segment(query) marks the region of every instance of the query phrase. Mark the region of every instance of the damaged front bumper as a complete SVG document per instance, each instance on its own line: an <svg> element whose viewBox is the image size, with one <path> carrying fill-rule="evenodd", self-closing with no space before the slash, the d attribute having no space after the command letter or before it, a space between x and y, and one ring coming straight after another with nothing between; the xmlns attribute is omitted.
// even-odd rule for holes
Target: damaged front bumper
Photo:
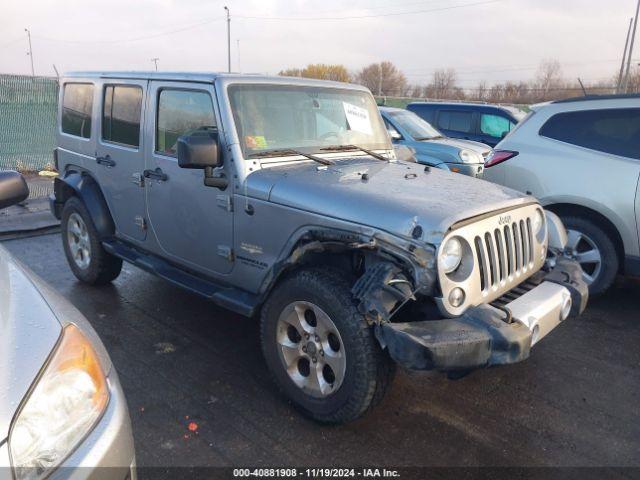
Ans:
<svg viewBox="0 0 640 480"><path fill-rule="evenodd" d="M588 296L588 288L582 277L582 270L577 262L567 259L559 259L554 267L548 271L543 271L527 281L528 289L516 288L494 303L471 308L459 318L398 323L384 323L376 326L376 335L382 346L386 347L394 360L408 369L448 371L460 371L489 366L514 363L524 360L529 356L531 347L565 319L580 315L586 307ZM514 290L520 290L521 294L513 294Z"/></svg>

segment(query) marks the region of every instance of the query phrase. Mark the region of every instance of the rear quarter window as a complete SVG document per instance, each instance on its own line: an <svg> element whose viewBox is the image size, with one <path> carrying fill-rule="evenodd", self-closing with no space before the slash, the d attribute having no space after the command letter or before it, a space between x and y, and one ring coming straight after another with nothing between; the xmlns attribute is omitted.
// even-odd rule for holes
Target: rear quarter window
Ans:
<svg viewBox="0 0 640 480"><path fill-rule="evenodd" d="M67 83L64 87L61 117L61 128L64 133L84 138L90 138L91 134L94 85L86 83Z"/></svg>
<svg viewBox="0 0 640 480"><path fill-rule="evenodd" d="M601 109L559 113L553 116L541 127L539 134L545 137L597 151L636 159L640 159L640 108L622 108L620 109Z"/></svg>

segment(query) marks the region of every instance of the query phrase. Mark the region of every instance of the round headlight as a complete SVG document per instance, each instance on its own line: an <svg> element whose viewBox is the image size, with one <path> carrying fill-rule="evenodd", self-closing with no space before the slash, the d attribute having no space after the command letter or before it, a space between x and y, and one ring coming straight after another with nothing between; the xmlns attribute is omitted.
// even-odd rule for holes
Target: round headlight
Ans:
<svg viewBox="0 0 640 480"><path fill-rule="evenodd" d="M462 259L462 243L455 237L450 239L442 246L440 254L440 262L445 273L450 273L456 270L460 264Z"/></svg>
<svg viewBox="0 0 640 480"><path fill-rule="evenodd" d="M480 156L475 152L471 150L466 149L462 149L459 153L459 156L463 163L481 163Z"/></svg>
<svg viewBox="0 0 640 480"><path fill-rule="evenodd" d="M542 229L544 224L544 217L542 211L538 209L539 210L536 210L532 220L532 228L535 235L538 235Z"/></svg>

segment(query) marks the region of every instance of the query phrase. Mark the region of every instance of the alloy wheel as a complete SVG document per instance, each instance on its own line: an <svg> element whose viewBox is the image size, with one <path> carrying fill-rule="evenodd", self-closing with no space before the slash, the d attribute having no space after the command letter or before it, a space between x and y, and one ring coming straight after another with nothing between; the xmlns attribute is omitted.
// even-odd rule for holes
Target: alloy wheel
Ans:
<svg viewBox="0 0 640 480"><path fill-rule="evenodd" d="M75 264L81 269L87 269L91 261L91 246L90 239L86 224L80 215L76 213L72 213L69 217L67 224L67 240L70 252Z"/></svg>
<svg viewBox="0 0 640 480"><path fill-rule="evenodd" d="M576 260L581 265L583 272L583 278L588 285L591 285L600 274L602 270L602 255L597 245L592 238L582 232L569 229L567 230L568 238L567 247L572 258Z"/></svg>
<svg viewBox="0 0 640 480"><path fill-rule="evenodd" d="M292 381L307 394L317 398L325 398L338 390L344 379L346 368L346 357L342 340L339 332L336 326L329 316L318 306L310 302L296 301L286 306L278 318L276 339L278 344L278 352L284 368Z"/></svg>

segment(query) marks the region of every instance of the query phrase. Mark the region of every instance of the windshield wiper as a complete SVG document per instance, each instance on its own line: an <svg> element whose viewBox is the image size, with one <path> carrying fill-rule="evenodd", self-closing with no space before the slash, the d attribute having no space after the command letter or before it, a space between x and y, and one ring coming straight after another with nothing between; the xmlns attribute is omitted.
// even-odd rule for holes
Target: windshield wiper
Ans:
<svg viewBox="0 0 640 480"><path fill-rule="evenodd" d="M444 136L440 135L435 135L437 136L427 137L422 137L414 138L414 140L419 141L424 141L441 139L445 138Z"/></svg>
<svg viewBox="0 0 640 480"><path fill-rule="evenodd" d="M377 153L373 152L369 150L356 145L336 145L332 146L321 148L322 151L348 151L359 150L370 156L382 161L389 162L389 159Z"/></svg>
<svg viewBox="0 0 640 480"><path fill-rule="evenodd" d="M302 156L317 162L324 165L332 165L336 164L332 160L326 159L310 154L306 153L293 149L274 149L261 152L254 153L249 155L250 158L265 158L286 155L297 155Z"/></svg>

